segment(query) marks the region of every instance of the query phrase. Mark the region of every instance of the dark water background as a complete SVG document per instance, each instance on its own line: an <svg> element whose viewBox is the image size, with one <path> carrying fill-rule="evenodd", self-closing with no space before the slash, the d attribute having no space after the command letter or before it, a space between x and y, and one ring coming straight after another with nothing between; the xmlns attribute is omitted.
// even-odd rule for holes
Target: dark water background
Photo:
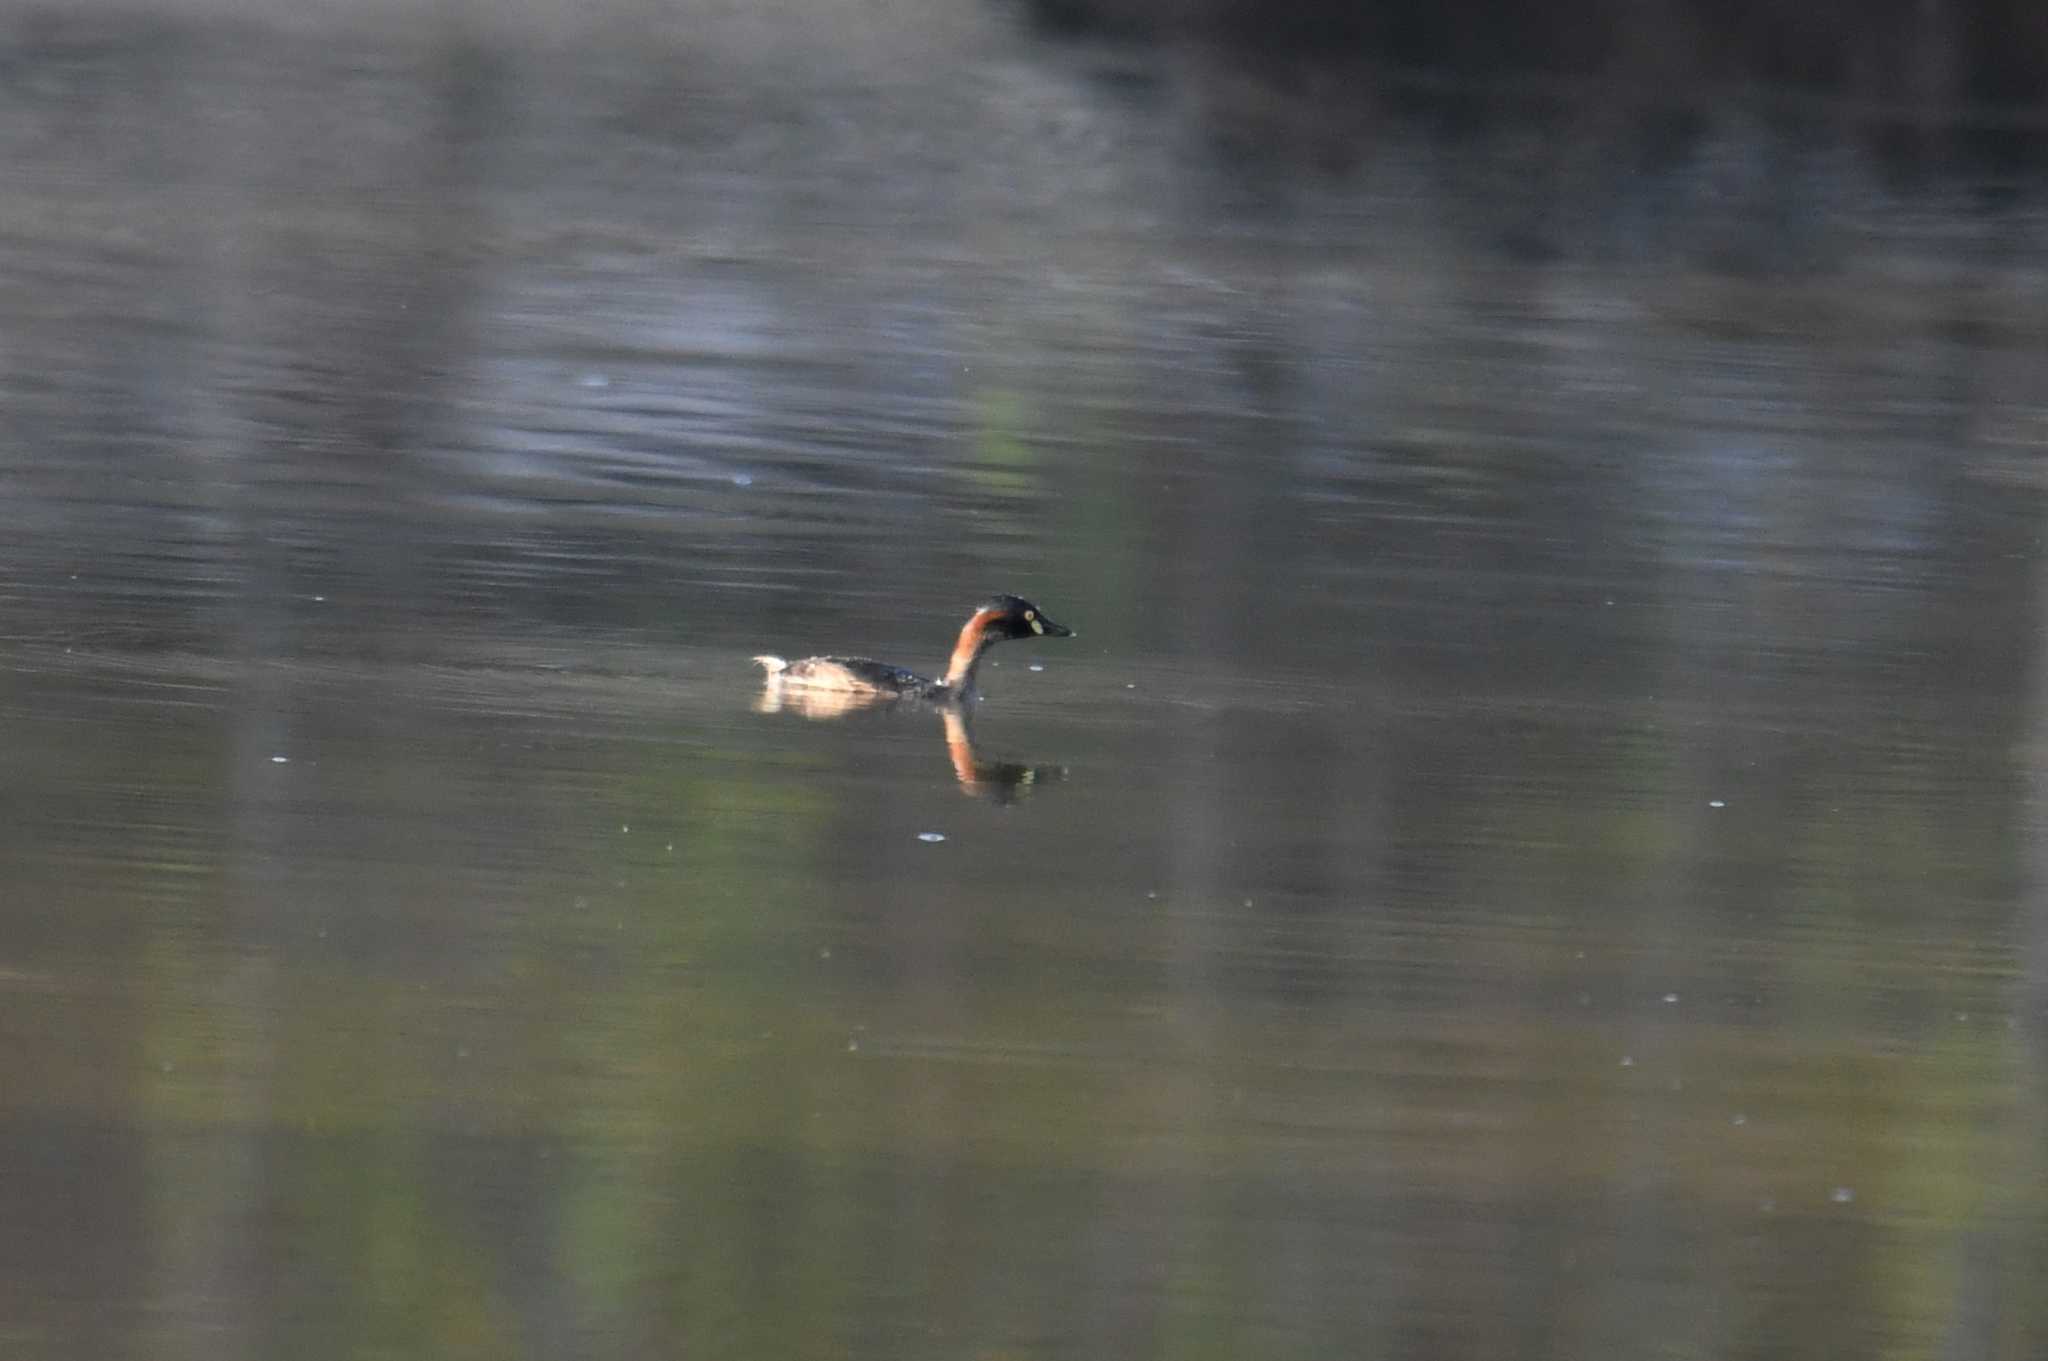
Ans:
<svg viewBox="0 0 2048 1361"><path fill-rule="evenodd" d="M10 16L0 93L0 1355L30 1357L2038 1357L2048 1345L2041 675L2043 457L2048 453L2048 212L2010 184L1894 179L1845 142L1743 116L1640 164L1530 129L1365 120L1285 99L1191 55L1048 41L1000 10L902 0L829 21L795 6L316 21L204 11ZM932 668L970 604L992 589L1026 592L1082 636L999 651L962 765L936 713L760 714L751 653L849 650Z"/></svg>

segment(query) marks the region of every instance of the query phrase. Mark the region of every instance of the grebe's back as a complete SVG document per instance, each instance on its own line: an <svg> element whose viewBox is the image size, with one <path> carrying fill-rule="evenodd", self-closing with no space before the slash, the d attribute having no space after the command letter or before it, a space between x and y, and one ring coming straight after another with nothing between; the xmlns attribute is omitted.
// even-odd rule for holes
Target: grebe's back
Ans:
<svg viewBox="0 0 2048 1361"><path fill-rule="evenodd" d="M828 656L802 658L792 662L770 654L754 656L753 661L762 666L770 683L852 693L905 694L930 688L937 683L908 670L865 658Z"/></svg>

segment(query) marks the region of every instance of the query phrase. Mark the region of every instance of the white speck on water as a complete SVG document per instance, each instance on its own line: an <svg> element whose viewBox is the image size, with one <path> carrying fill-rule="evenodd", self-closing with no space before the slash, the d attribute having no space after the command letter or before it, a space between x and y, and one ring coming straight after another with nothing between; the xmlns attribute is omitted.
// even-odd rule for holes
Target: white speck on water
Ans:
<svg viewBox="0 0 2048 1361"><path fill-rule="evenodd" d="M1737 1113L1731 1117L1731 1125L1738 1127L1746 1125L1747 1121L1746 1115L1742 1113Z"/></svg>
<svg viewBox="0 0 2048 1361"><path fill-rule="evenodd" d="M470 1051L466 1045L457 1046L456 1056L459 1060L468 1058Z"/></svg>
<svg viewBox="0 0 2048 1361"><path fill-rule="evenodd" d="M1855 1195L1854 1189L1846 1186L1838 1186L1830 1193L1830 1200L1835 1203L1846 1204L1854 1201Z"/></svg>
<svg viewBox="0 0 2048 1361"><path fill-rule="evenodd" d="M1721 809L1726 807L1725 800L1709 800L1708 807L1715 809Z"/></svg>
<svg viewBox="0 0 2048 1361"><path fill-rule="evenodd" d="M1124 687L1128 690L1135 690L1135 683L1127 683Z"/></svg>
<svg viewBox="0 0 2048 1361"><path fill-rule="evenodd" d="M847 1052L852 1053L858 1052L859 1048L859 1042L857 1038L850 1038L847 1043L846 1048Z"/></svg>
<svg viewBox="0 0 2048 1361"><path fill-rule="evenodd" d="M315 603L326 603L327 597L323 594L317 594L311 597Z"/></svg>
<svg viewBox="0 0 2048 1361"><path fill-rule="evenodd" d="M630 825L622 824L620 830L622 834L630 834Z"/></svg>
<svg viewBox="0 0 2048 1361"><path fill-rule="evenodd" d="M1043 664L1034 662L1028 665L1028 670L1032 672L1042 672L1044 669Z"/></svg>
<svg viewBox="0 0 2048 1361"><path fill-rule="evenodd" d="M731 478L733 485L744 488L752 485L754 480L752 475L744 473L736 473Z"/></svg>
<svg viewBox="0 0 2048 1361"><path fill-rule="evenodd" d="M938 843L943 842L947 839L944 834L931 831L918 833L918 841L929 843Z"/></svg>
<svg viewBox="0 0 2048 1361"><path fill-rule="evenodd" d="M1625 1068L1634 1067L1635 1061L1631 1055L1625 1055L1621 1057L1619 1066Z"/></svg>
<svg viewBox="0 0 2048 1361"><path fill-rule="evenodd" d="M665 851L672 853L674 850L674 845L672 841L665 843Z"/></svg>
<svg viewBox="0 0 2048 1361"><path fill-rule="evenodd" d="M1662 1001L1667 1004L1676 1004L1680 999L1680 995L1675 992L1670 992L1663 995Z"/></svg>
<svg viewBox="0 0 2048 1361"><path fill-rule="evenodd" d="M280 755L273 755L270 759L273 764L286 764L290 760L287 756L279 754Z"/></svg>
<svg viewBox="0 0 2048 1361"><path fill-rule="evenodd" d="M817 958L821 960L829 960L833 956L830 947L820 947L817 953Z"/></svg>
<svg viewBox="0 0 2048 1361"><path fill-rule="evenodd" d="M605 375L597 372L586 372L577 379L578 385L585 388L598 389L608 388L610 379Z"/></svg>

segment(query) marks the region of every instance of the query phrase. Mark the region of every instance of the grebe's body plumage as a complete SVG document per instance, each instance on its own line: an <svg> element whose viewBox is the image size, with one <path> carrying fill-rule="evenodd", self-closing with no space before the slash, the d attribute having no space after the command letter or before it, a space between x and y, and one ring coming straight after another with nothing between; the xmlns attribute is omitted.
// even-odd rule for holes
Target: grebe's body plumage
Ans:
<svg viewBox="0 0 2048 1361"><path fill-rule="evenodd" d="M768 679L784 685L853 693L917 694L940 687L941 683L908 670L865 658L830 656L816 656L788 662L774 655L759 655L752 660L764 667Z"/></svg>
<svg viewBox="0 0 2048 1361"><path fill-rule="evenodd" d="M768 685L829 692L867 699L911 698L932 702L950 702L974 697L980 660L992 644L1008 639L1073 636L1071 630L1050 620L1032 602L1013 595L994 595L977 609L962 628L944 676L934 679L885 663L859 657L819 656L790 661L767 654L753 659L764 668Z"/></svg>

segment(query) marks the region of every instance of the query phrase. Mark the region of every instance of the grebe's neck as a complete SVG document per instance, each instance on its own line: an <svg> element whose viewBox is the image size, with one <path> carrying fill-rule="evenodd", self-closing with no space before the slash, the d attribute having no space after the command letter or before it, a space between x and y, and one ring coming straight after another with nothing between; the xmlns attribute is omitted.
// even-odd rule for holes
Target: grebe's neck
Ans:
<svg viewBox="0 0 2048 1361"><path fill-rule="evenodd" d="M996 640L987 634L988 625L1001 615L998 610L984 607L975 613L962 628L942 683L952 693L963 696L974 693L976 674L982 654Z"/></svg>

